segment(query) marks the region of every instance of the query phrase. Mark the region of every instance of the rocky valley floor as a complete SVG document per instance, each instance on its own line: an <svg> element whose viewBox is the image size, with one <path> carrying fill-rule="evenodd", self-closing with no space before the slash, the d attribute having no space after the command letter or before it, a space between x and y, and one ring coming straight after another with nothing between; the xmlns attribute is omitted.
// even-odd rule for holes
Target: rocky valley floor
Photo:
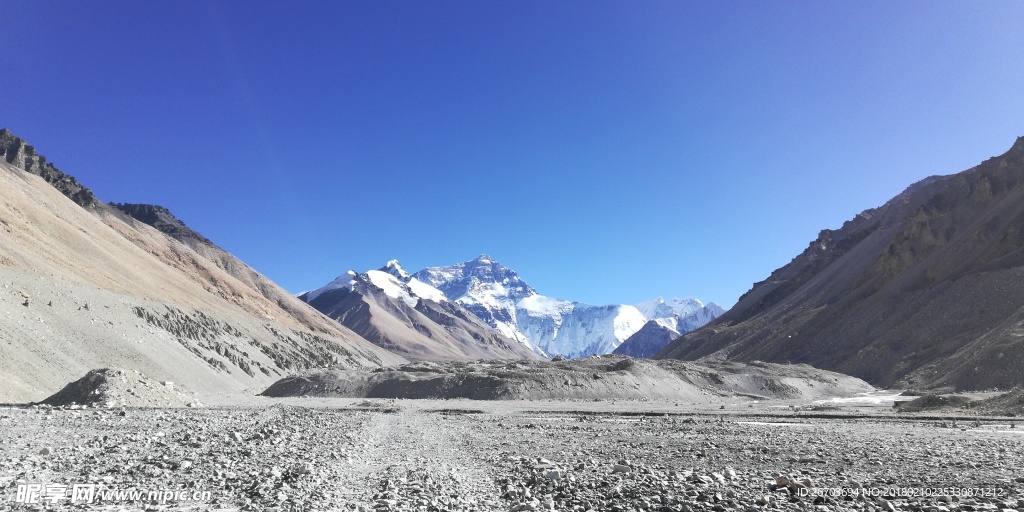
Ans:
<svg viewBox="0 0 1024 512"><path fill-rule="evenodd" d="M174 409L9 407L0 409L0 510L438 510L467 511L565 510L625 511L654 510L727 512L753 510L968 512L1024 510L1024 425L1012 420L949 415L944 418L892 414L884 400L803 402L724 401L714 406L665 401L577 401L367 400L363 399L230 397L207 397L205 407ZM93 493L93 503L57 496L62 489L70 497L75 485ZM131 499L133 490L163 492L164 500ZM40 503L24 503L34 489Z"/></svg>

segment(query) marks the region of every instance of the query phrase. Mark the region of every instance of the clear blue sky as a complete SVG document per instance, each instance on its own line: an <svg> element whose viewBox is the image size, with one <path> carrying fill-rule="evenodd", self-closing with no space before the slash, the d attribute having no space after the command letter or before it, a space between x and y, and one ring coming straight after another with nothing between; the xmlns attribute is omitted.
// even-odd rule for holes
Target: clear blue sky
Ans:
<svg viewBox="0 0 1024 512"><path fill-rule="evenodd" d="M637 302L659 296L691 296L730 307L749 287L802 251L822 228L834 228L928 175L957 173L1007 149L1024 130L1024 2L858 1L801 2L577 1L84 2L0 0L2 63L0 126L8 127L107 201L161 203L197 230L294 293L319 286L348 269L371 270L396 257L411 271L488 254L512 268L545 295L597 304Z"/></svg>

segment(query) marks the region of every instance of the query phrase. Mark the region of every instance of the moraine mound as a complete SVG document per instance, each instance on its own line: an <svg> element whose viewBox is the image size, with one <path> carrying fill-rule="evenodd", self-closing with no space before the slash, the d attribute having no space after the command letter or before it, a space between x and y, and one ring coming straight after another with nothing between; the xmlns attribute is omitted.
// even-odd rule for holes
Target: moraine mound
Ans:
<svg viewBox="0 0 1024 512"><path fill-rule="evenodd" d="M656 361L617 356L596 356L582 359L555 361L487 361L439 363L421 362L374 370L340 369L310 371L280 379L261 394L274 397L297 396L428 399L530 400L661 399L705 402L726 397L742 396L760 399L813 399L851 396L875 389L860 379L807 366L763 363Z"/></svg>
<svg viewBox="0 0 1024 512"><path fill-rule="evenodd" d="M962 408L966 404L970 403L970 398L959 395L949 395L927 394L912 400L898 403L894 408L899 412L916 412L933 411Z"/></svg>
<svg viewBox="0 0 1024 512"><path fill-rule="evenodd" d="M89 371L84 377L68 384L62 389L39 403L55 406L79 405L149 407L181 407L198 405L198 401L188 395L176 390L173 382L159 382L146 377L136 370L131 371L115 368L103 368Z"/></svg>
<svg viewBox="0 0 1024 512"><path fill-rule="evenodd" d="M1024 391L1020 390L1015 390L1006 393L972 403L973 407L983 414L1003 416L1019 416L1024 415Z"/></svg>

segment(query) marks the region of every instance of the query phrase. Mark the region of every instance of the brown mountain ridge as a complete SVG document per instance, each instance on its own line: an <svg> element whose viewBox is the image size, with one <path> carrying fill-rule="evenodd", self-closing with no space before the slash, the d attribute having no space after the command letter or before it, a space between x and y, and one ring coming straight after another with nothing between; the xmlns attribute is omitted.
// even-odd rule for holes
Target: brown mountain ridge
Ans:
<svg viewBox="0 0 1024 512"><path fill-rule="evenodd" d="M877 386L947 386L959 389L1007 388L1024 384L1024 136L1008 152L955 175L930 177L914 184L881 207L864 211L837 230L824 230L801 254L750 289L731 310L706 326L677 339L658 354L657 358L749 360L803 363L860 377Z"/></svg>
<svg viewBox="0 0 1024 512"><path fill-rule="evenodd" d="M40 400L95 368L120 367L138 371L147 378L177 383L182 389L207 393L232 392L261 389L275 380L296 370L329 366L370 367L400 363L406 360L374 345L299 300L227 252L191 230L161 207L106 204L7 130L0 130L0 353L0 402Z"/></svg>

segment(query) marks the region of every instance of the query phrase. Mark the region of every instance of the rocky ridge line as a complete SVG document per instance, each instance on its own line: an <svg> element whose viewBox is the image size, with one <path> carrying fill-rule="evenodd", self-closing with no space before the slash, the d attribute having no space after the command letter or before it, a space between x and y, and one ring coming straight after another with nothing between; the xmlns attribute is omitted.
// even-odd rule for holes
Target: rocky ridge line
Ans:
<svg viewBox="0 0 1024 512"><path fill-rule="evenodd" d="M82 185L73 177L62 172L52 163L48 162L44 156L38 154L33 146L29 145L22 139L13 135L8 129L4 128L0 130L0 154L6 162L26 172L39 176L77 204L87 208L100 204L98 200L90 189Z"/></svg>

